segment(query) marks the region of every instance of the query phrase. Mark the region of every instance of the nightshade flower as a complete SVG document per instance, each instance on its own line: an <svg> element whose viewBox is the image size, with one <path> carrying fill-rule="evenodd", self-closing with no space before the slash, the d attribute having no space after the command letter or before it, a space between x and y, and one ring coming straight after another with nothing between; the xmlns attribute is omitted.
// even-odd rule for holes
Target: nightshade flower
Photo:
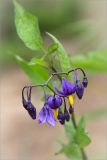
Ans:
<svg viewBox="0 0 107 160"><path fill-rule="evenodd" d="M62 91L60 90L55 86L56 91L60 94L64 96L68 96L74 93L75 93L76 89L76 87L74 83L68 81L67 79L63 78L62 79Z"/></svg>
<svg viewBox="0 0 107 160"><path fill-rule="evenodd" d="M62 98L60 96L56 95L54 96L50 96L47 98L47 102L49 106L51 109L55 109L59 108L62 104Z"/></svg>
<svg viewBox="0 0 107 160"><path fill-rule="evenodd" d="M53 127L55 125L55 121L54 114L52 110L49 106L50 105L46 104L44 106L40 111L38 117L38 124L45 123L46 122L51 126Z"/></svg>
<svg viewBox="0 0 107 160"><path fill-rule="evenodd" d="M37 87L43 87L44 95L45 99L45 103L38 115L38 124L44 123L48 123L51 127L55 126L55 122L58 121L63 125L65 124L65 122L70 120L70 114L72 114L74 110L73 106L74 102L74 93L75 95L75 92L79 99L81 99L84 93L84 89L86 88L88 84L88 80L84 71L80 68L75 68L77 69L73 69L67 72L55 73L52 74L50 78L45 82L47 83L42 84L29 86L25 86L22 90L22 99L23 107L25 108L32 119L36 119L36 109L32 103L31 100L31 96L32 88ZM54 75L64 74L69 75L72 71L74 74L74 83L67 80L68 79L62 78L62 90L58 89L56 86L56 84L54 87L56 91L56 92L48 85L49 81L53 78ZM46 87L52 91L54 95L51 95L46 98L46 93L44 89L44 87ZM83 74L83 78L82 83L79 79L77 72L77 70L81 70ZM66 107L66 98L68 99L69 103L69 108ZM62 112L61 107L62 103L64 103L64 109ZM27 93L25 99L25 90L26 88Z"/></svg>
<svg viewBox="0 0 107 160"><path fill-rule="evenodd" d="M62 91L60 90L55 86L54 86L57 92L63 96L67 96L69 100L70 105L72 106L74 102L72 94L74 94L76 90L76 85L73 83L68 81L67 79L63 78L62 79Z"/></svg>
<svg viewBox="0 0 107 160"><path fill-rule="evenodd" d="M53 109L55 119L56 118L58 117L58 109L62 104L62 98L60 96L56 95L52 96L50 96L47 98L47 102L50 108Z"/></svg>

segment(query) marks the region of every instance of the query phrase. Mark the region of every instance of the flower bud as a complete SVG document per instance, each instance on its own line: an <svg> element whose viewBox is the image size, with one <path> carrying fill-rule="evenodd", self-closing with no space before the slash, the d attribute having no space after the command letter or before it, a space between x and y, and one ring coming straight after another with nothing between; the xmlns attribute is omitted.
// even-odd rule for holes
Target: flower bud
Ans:
<svg viewBox="0 0 107 160"><path fill-rule="evenodd" d="M64 125L65 124L65 120L60 120L60 122L59 120L60 124Z"/></svg>
<svg viewBox="0 0 107 160"><path fill-rule="evenodd" d="M27 106L27 110L32 119L36 119L36 109L30 101L29 101Z"/></svg>
<svg viewBox="0 0 107 160"><path fill-rule="evenodd" d="M61 110L59 109L58 115L58 119L61 124L64 125L65 123L65 117Z"/></svg>
<svg viewBox="0 0 107 160"><path fill-rule="evenodd" d="M74 110L74 109L71 105L69 108L69 113L72 114Z"/></svg>
<svg viewBox="0 0 107 160"><path fill-rule="evenodd" d="M86 88L88 84L88 80L86 76L83 78L83 82L82 83L85 88Z"/></svg>
<svg viewBox="0 0 107 160"><path fill-rule="evenodd" d="M84 91L84 87L82 83L81 83L79 79L76 83L76 93L79 99L81 99L83 97Z"/></svg>
<svg viewBox="0 0 107 160"><path fill-rule="evenodd" d="M65 120L68 121L70 120L70 116L66 108L65 107L64 114Z"/></svg>
<svg viewBox="0 0 107 160"><path fill-rule="evenodd" d="M54 96L49 96L47 100L47 102L51 109L55 109L59 108L62 104L62 98L60 96L56 95Z"/></svg>

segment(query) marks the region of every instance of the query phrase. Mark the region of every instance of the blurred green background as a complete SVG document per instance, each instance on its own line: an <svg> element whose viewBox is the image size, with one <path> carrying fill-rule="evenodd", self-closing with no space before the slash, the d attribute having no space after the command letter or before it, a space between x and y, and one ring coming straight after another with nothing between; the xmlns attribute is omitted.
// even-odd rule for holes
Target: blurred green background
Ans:
<svg viewBox="0 0 107 160"><path fill-rule="evenodd" d="M104 26L105 20L104 18L105 10L104 2L102 3L98 0L98 2L94 1L74 0L53 0L55 1L49 0L30 0L32 1L24 0L19 0L24 7L33 14L37 16L39 20L39 23L41 31L45 39L45 32L47 31L55 35L65 43L64 45L68 50L70 54L74 52L80 53L84 53L90 50L98 48L105 47L105 36L104 31L106 31ZM13 63L12 58L8 54L12 53L12 52L20 54L25 56L26 58L31 57L36 54L28 49L25 48L22 41L19 39L16 33L14 22L14 12L13 5L11 0L5 1L7 0L1 0L0 11L1 12L0 17L0 22L1 26L0 33L1 37L0 42L0 63L2 67L6 66L4 64L10 65L10 63ZM100 10L100 15L99 13Z"/></svg>
<svg viewBox="0 0 107 160"><path fill-rule="evenodd" d="M107 27L106 20L107 0L56 0L18 0L27 10L38 17L40 27L46 46L51 42L49 40L44 33L47 31L55 35L62 43L70 56L73 55L72 61L76 66L79 64L86 69L86 71L90 70L94 72L87 72L89 79L89 85L86 91L84 98L81 102L76 101L76 111L79 116L82 114L86 114L87 120L87 128L92 137L92 142L86 150L90 160L107 160L107 155L106 151L107 147L107 129L106 131L107 121L106 115L107 99L107 66L105 65L107 61L107 53L106 49L102 52L93 53L98 49L106 48L107 40ZM60 146L57 144L56 139L64 140L66 143L66 139L63 127L58 125L53 129L46 125L40 126L38 128L37 122L33 122L28 117L22 107L21 100L21 90L24 85L30 83L24 72L20 69L16 62L12 57L11 54L15 53L20 55L26 59L30 59L34 56L38 56L38 52L35 52L25 47L23 42L19 38L16 32L14 22L14 8L11 0L1 0L0 9L0 57L1 79L0 87L1 95L0 93L1 105L1 149L0 158L8 160L12 159L17 160L17 159L21 160L25 159L32 160L48 160L46 159L55 160L66 160L66 157L62 156L54 156L54 154ZM38 110L43 106L39 96L36 91L33 101ZM91 52L92 54L86 55Z"/></svg>

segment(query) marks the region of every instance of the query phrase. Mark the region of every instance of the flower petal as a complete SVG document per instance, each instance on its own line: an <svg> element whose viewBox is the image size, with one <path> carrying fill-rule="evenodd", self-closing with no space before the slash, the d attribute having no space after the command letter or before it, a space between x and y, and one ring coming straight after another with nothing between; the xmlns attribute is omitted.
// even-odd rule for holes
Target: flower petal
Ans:
<svg viewBox="0 0 107 160"><path fill-rule="evenodd" d="M47 110L44 106L40 111L38 117L38 124L45 123L47 118Z"/></svg>
<svg viewBox="0 0 107 160"><path fill-rule="evenodd" d="M51 108L47 108L47 119L46 120L49 125L53 127L55 126L55 123L54 114Z"/></svg>
<svg viewBox="0 0 107 160"><path fill-rule="evenodd" d="M64 95L63 91L59 90L56 86L56 84L54 84L54 87L57 92L62 95Z"/></svg>
<svg viewBox="0 0 107 160"><path fill-rule="evenodd" d="M65 95L69 95L74 93L76 91L76 87L74 83L68 81L67 79L63 78L62 79L62 86L63 92Z"/></svg>

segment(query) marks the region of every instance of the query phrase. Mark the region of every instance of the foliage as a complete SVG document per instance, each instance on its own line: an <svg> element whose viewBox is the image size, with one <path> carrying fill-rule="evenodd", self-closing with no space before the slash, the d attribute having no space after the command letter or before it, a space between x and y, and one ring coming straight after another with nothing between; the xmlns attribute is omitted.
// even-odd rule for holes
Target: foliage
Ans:
<svg viewBox="0 0 107 160"><path fill-rule="evenodd" d="M24 42L26 46L33 50L37 50L44 51L44 48L42 39L40 33L38 24L38 20L37 17L34 16L30 13L25 11L23 7L15 1L14 0L15 10L15 23L17 31L17 32L19 36Z"/></svg>
<svg viewBox="0 0 107 160"><path fill-rule="evenodd" d="M42 55L39 60L38 58L35 57L28 62L24 60L20 57L19 56L15 56L17 60L23 69L32 81L34 83L42 82L48 78L48 70L49 72L51 68L52 71L59 70L66 71L71 68L70 66L70 62L66 52L64 48L58 40L52 35L48 33L47 33L54 41L54 43L49 46L47 52L46 49L44 47L42 38L41 38L37 20L37 17L32 15L31 14L31 13L26 12L24 8L19 4L15 1L14 0L15 10L15 23L17 32L19 36L27 47L33 50L38 50L44 53ZM60 65L60 66L58 69L56 64L56 69L54 66L51 62L53 58L54 53L58 53L56 55L56 63L57 61Z"/></svg>
<svg viewBox="0 0 107 160"><path fill-rule="evenodd" d="M78 67L78 66L88 70L88 71L99 72L107 72L107 64L106 66L107 62L107 57L106 59L107 55L107 49L98 49L100 50L93 51L89 53L85 54L76 55L72 56L71 60L71 64L74 66Z"/></svg>
<svg viewBox="0 0 107 160"><path fill-rule="evenodd" d="M58 44L58 47L57 52L60 64L63 71L68 71L70 68L70 62L67 54L64 48L60 42L51 34L47 33L54 41L54 42Z"/></svg>
<svg viewBox="0 0 107 160"><path fill-rule="evenodd" d="M48 77L48 71L56 71L54 70L61 71L59 70L66 71L72 67L70 66L79 66L84 68L88 70L95 71L103 71L103 72L107 70L106 64L107 60L103 57L107 56L107 49L104 49L89 53L86 55L75 55L71 57L71 63L70 65L70 60L62 44L58 41L56 37L49 33L47 33L52 39L55 42L49 46L47 51L44 47L42 38L39 29L37 17L26 11L25 10L20 4L15 1L14 0L15 10L15 23L18 35L20 37L27 47L33 50L37 50L41 51L43 56L40 57L40 59L36 59L38 58L36 57L32 59L28 62L22 59L21 57L19 58L18 59L16 55L17 60L26 73L32 81L34 83L40 82L44 80ZM41 77L42 78L38 78L39 80L38 82L37 79L37 77ZM46 75L46 76L43 75L47 74ZM53 61L54 58L54 63ZM36 79L35 77L36 75Z"/></svg>
<svg viewBox="0 0 107 160"><path fill-rule="evenodd" d="M48 79L49 75L45 68L44 68L38 63L30 63L22 59L21 57L17 56L16 57L16 58L18 62L27 75L31 78L32 82L35 83L35 84L40 82L40 81L44 82Z"/></svg>

